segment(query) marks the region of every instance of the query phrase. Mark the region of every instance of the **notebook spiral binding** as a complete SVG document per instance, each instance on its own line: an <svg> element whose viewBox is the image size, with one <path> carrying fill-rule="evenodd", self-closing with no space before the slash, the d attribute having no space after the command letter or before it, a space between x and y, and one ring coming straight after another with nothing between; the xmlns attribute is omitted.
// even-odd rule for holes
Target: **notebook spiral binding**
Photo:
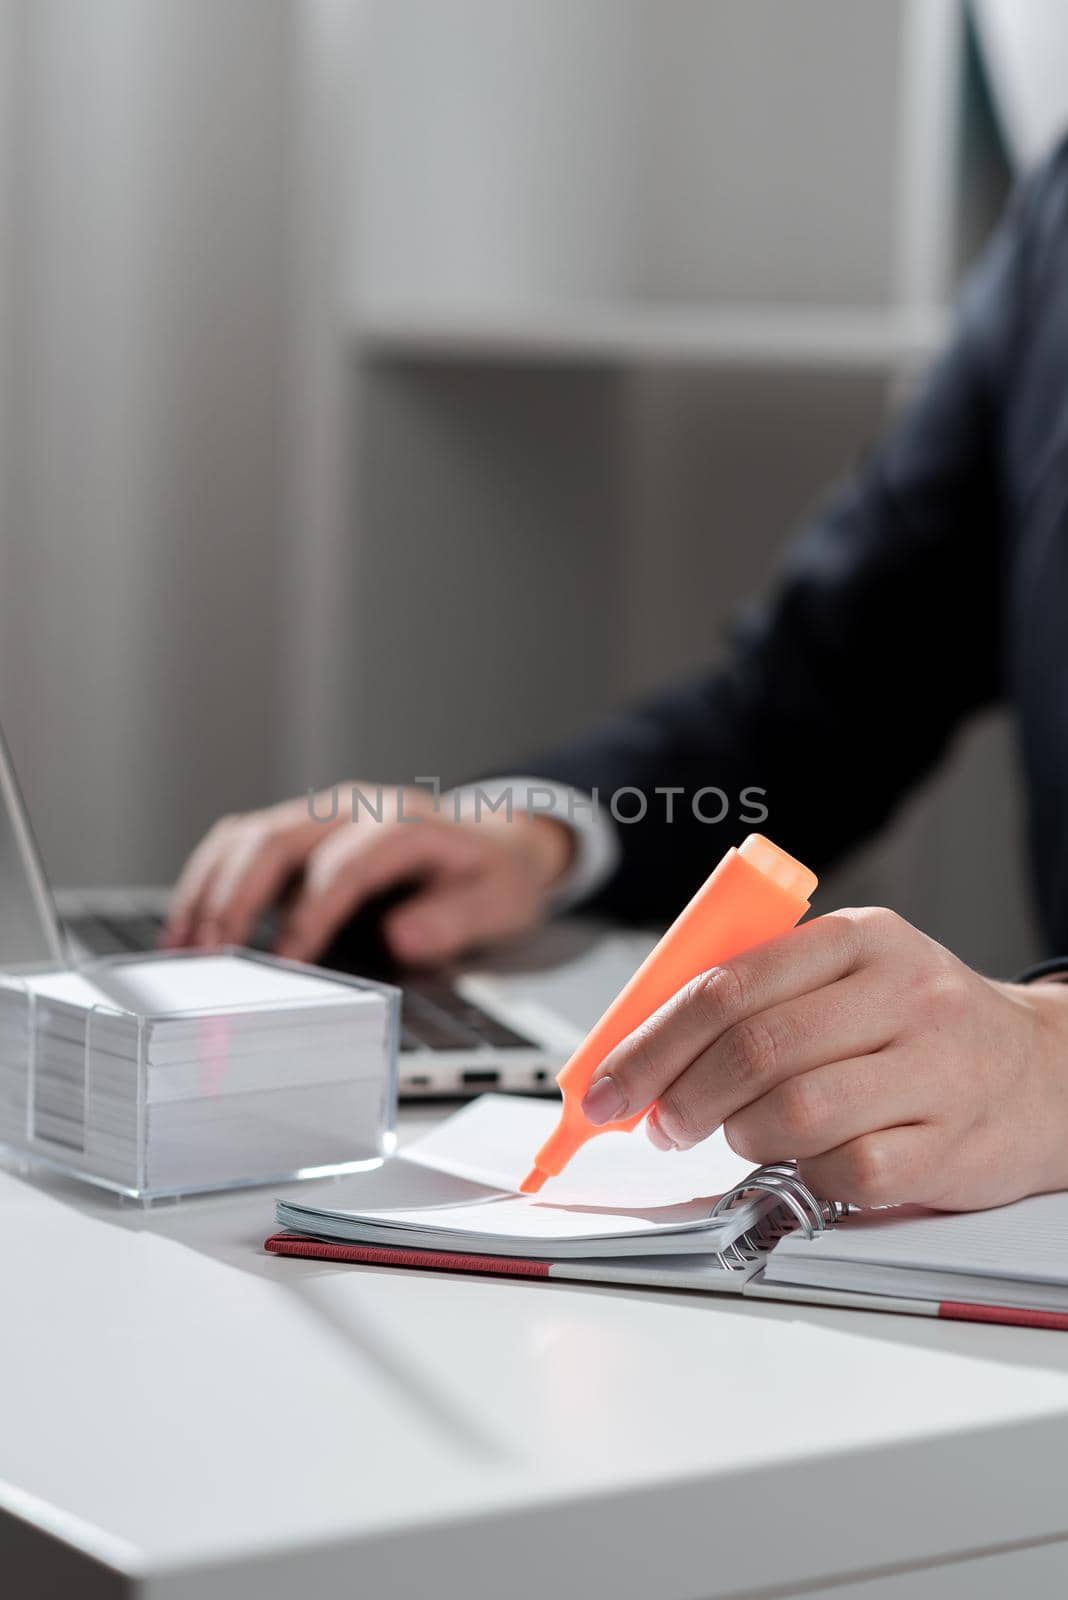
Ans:
<svg viewBox="0 0 1068 1600"><path fill-rule="evenodd" d="M719 1265L725 1270L746 1270L762 1258L782 1236L798 1226L808 1238L839 1221L851 1208L844 1203L821 1200L801 1178L795 1162L789 1161L760 1166L742 1183L719 1198L711 1212L712 1218L721 1215L756 1195L773 1195L780 1201L759 1223L742 1234L722 1252L716 1252Z"/></svg>

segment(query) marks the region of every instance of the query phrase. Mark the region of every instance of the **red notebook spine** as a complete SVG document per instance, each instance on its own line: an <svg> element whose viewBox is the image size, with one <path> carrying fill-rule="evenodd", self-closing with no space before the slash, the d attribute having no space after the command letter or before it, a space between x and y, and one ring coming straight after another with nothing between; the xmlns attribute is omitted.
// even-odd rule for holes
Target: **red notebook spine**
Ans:
<svg viewBox="0 0 1068 1600"><path fill-rule="evenodd" d="M268 1237L263 1247L270 1253L301 1258L432 1271L457 1272L536 1279L551 1279L554 1264L546 1260L341 1243L283 1231ZM999 1324L1068 1332L1068 1313L963 1302L916 1300L908 1308L913 1314L990 1324ZM870 1296L871 1309L888 1309L878 1303L883 1297ZM892 1308L899 1312L907 1308L898 1300ZM825 1304L836 1304L834 1294L828 1294Z"/></svg>
<svg viewBox="0 0 1068 1600"><path fill-rule="evenodd" d="M957 1302L941 1302L938 1306L939 1318L997 1324L1003 1324L1068 1332L1068 1313L1043 1310Z"/></svg>
<svg viewBox="0 0 1068 1600"><path fill-rule="evenodd" d="M549 1278L551 1263L543 1260L409 1249L318 1240L294 1233L280 1232L266 1239L264 1247L269 1253L306 1258L437 1271L457 1271L530 1278Z"/></svg>

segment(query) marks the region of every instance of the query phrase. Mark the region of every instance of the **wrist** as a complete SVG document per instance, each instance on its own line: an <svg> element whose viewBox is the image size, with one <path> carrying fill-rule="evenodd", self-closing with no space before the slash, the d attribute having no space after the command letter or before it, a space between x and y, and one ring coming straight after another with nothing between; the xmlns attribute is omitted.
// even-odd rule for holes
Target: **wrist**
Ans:
<svg viewBox="0 0 1068 1600"><path fill-rule="evenodd" d="M597 808L595 796L567 785L533 776L512 776L485 780L449 791L449 798L457 820L486 820L507 828L513 843L519 848L536 875L538 889L556 911L580 904L597 892L616 870L621 852L615 824Z"/></svg>
<svg viewBox="0 0 1068 1600"><path fill-rule="evenodd" d="M522 831L531 851L540 885L548 894L563 877L571 865L575 854L575 831L566 824L545 816L516 815L514 822Z"/></svg>

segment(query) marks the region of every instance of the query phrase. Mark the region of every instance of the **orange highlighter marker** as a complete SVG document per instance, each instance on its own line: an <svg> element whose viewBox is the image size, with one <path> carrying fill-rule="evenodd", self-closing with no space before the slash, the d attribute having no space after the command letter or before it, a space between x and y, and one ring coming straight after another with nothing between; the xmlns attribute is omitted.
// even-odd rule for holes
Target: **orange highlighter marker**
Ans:
<svg viewBox="0 0 1068 1600"><path fill-rule="evenodd" d="M818 880L811 871L764 837L751 833L739 848L730 848L701 888L689 902L556 1078L564 1097L560 1123L536 1155L534 1167L520 1186L524 1193L537 1193L548 1177L558 1175L581 1146L594 1135L612 1131L631 1131L642 1119L647 1108L626 1119L595 1126L586 1119L580 1106L598 1067L612 1049L697 975L763 942L788 932L809 909L809 900Z"/></svg>

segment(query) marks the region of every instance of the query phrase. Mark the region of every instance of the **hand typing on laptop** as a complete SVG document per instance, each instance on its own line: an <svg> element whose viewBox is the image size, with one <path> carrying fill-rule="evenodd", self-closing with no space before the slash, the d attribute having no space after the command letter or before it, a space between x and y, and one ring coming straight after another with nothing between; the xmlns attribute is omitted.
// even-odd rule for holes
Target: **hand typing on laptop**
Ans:
<svg viewBox="0 0 1068 1600"><path fill-rule="evenodd" d="M344 785L309 802L305 796L217 822L189 858L172 895L163 943L174 945L245 944L258 917L274 906L280 910L276 952L292 959L315 960L339 930L371 900L407 884L412 891L383 917L382 936L391 955L402 964L438 965L470 948L523 932L539 923L572 854L571 832L561 822L516 810L456 819L453 808L419 789L360 788L375 803L370 807L337 802L352 791Z"/></svg>

